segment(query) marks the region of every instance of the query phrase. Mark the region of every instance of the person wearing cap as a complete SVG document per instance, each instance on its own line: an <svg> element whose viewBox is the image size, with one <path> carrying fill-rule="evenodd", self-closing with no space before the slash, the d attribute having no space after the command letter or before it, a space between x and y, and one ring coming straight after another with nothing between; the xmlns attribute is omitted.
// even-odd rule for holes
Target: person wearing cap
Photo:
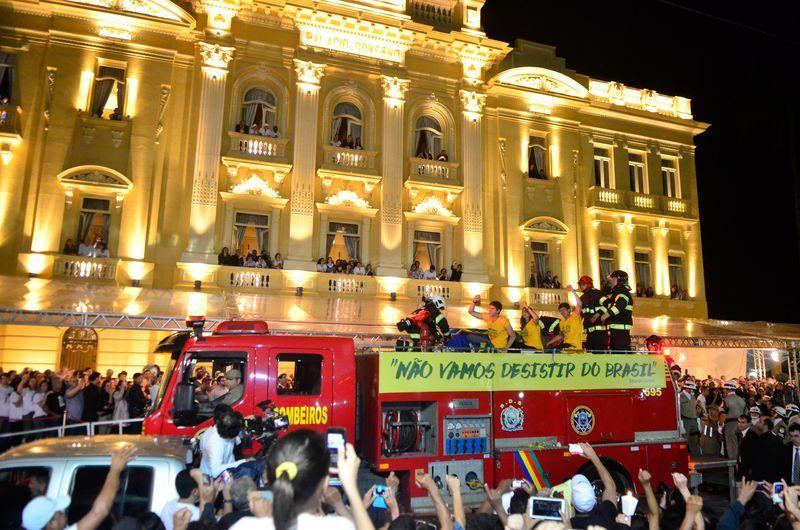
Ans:
<svg viewBox="0 0 800 530"><path fill-rule="evenodd" d="M578 444L582 451L582 455L593 464L602 482L604 490L601 501L598 505L594 488L585 475L579 474L574 475L571 480L571 494L572 504L575 510L575 516L571 518L571 529L585 529L591 526L598 526L609 529L616 528L615 520L618 512L616 483L609 472L592 447L586 443Z"/></svg>
<svg viewBox="0 0 800 530"><path fill-rule="evenodd" d="M694 381L688 379L683 382L683 386L679 397L681 418L690 454L694 456L700 456L699 436L699 432L697 420L697 405L695 396L696 386Z"/></svg>
<svg viewBox="0 0 800 530"><path fill-rule="evenodd" d="M233 405L242 399L244 387L242 383L242 376L240 370L236 369L230 369L225 375L227 382L228 391L218 402L229 405Z"/></svg>
<svg viewBox="0 0 800 530"><path fill-rule="evenodd" d="M586 341L585 350L592 352L598 352L608 350L608 332L606 326L599 322L600 317L607 312L606 308L601 304L602 292L593 286L593 281L591 277L585 275L580 277L578 284L578 289L580 293L581 311L584 331L586 332Z"/></svg>
<svg viewBox="0 0 800 530"><path fill-rule="evenodd" d="M25 507L22 513L22 529L27 530L94 530L104 521L110 512L120 485L120 476L130 461L134 458L136 450L135 446L127 445L119 448L112 454L109 470L101 490L88 513L75 523L68 526L66 512L71 502L70 496L63 496L53 499L43 496L39 496L31 500Z"/></svg>
<svg viewBox="0 0 800 530"><path fill-rule="evenodd" d="M748 409L748 414L751 420L751 424L754 426L758 424L762 413L761 408L757 406L753 406Z"/></svg>
<svg viewBox="0 0 800 530"><path fill-rule="evenodd" d="M786 411L788 416L787 422L788 426L800 423L800 407L794 403L790 403L785 406Z"/></svg>
<svg viewBox="0 0 800 530"><path fill-rule="evenodd" d="M771 412L772 413L773 427L772 432L782 440L784 444L788 443L788 433L786 421L787 415L786 408L779 406L774 406Z"/></svg>
<svg viewBox="0 0 800 530"><path fill-rule="evenodd" d="M740 438L737 436L739 432L737 425L737 419L746 412L746 404L743 398L736 393L737 386L734 380L729 380L723 385L724 405L726 416L724 431L724 436L725 450L729 459L737 460L739 452L739 442Z"/></svg>

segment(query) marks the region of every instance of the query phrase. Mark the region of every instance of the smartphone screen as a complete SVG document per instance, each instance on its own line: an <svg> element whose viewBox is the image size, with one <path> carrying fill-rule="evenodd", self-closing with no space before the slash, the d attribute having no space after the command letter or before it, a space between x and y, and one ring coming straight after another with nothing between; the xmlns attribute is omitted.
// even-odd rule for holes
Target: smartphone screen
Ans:
<svg viewBox="0 0 800 530"><path fill-rule="evenodd" d="M780 482L775 482L773 485L773 495L772 497L773 503L778 504L782 503L783 501L779 494L784 490L784 485Z"/></svg>
<svg viewBox="0 0 800 530"><path fill-rule="evenodd" d="M513 480L512 483L512 489L515 489L524 488L524 481L520 480Z"/></svg>
<svg viewBox="0 0 800 530"><path fill-rule="evenodd" d="M538 497L531 497L529 502L531 518L551 520L561 520L561 516L559 512L564 510L564 500L562 499Z"/></svg>
<svg viewBox="0 0 800 530"><path fill-rule="evenodd" d="M338 449L340 448L344 450L346 441L345 430L340 428L332 428L327 430L327 446L330 456L330 465L331 469L336 469L338 466ZM331 474L329 478L329 484L333 486L341 486L341 482L336 474Z"/></svg>
<svg viewBox="0 0 800 530"><path fill-rule="evenodd" d="M385 486L377 485L374 490L375 498L372 504L373 507L378 508L387 509L388 507L385 500L384 495L386 491L387 487Z"/></svg>

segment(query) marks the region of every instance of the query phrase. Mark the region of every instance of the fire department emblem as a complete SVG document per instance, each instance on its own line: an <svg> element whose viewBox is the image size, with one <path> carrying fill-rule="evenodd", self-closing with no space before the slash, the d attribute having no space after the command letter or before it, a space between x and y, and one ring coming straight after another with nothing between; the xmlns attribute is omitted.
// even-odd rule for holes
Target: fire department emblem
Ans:
<svg viewBox="0 0 800 530"><path fill-rule="evenodd" d="M513 432L522 430L524 423L524 414L521 401L514 401L513 399L509 399L507 403L501 403L500 423L503 431Z"/></svg>
<svg viewBox="0 0 800 530"><path fill-rule="evenodd" d="M579 405L572 411L570 419L573 430L580 435L585 436L591 433L595 426L595 413L587 406L583 405Z"/></svg>

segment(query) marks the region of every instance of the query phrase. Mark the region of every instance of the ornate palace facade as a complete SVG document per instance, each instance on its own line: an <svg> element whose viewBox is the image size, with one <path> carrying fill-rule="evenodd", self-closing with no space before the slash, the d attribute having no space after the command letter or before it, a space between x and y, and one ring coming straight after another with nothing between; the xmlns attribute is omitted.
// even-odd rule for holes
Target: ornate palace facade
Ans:
<svg viewBox="0 0 800 530"><path fill-rule="evenodd" d="M194 0L0 0L0 99L0 200L0 266L5 274L112 285L261 293L296 293L412 299L422 292L438 292L459 303L479 292L510 304L524 298L544 309L566 298L564 290L541 287L548 271L566 284L587 273L598 280L615 268L625 269L646 294L637 301L637 315L706 316L693 139L708 126L693 120L689 99L591 78L568 69L551 47L520 40L512 48L481 31L482 0ZM221 248L283 255L284 270L247 268L217 264ZM356 259L376 270L375 278L316 273L315 260L329 256ZM462 283L410 280L405 272L415 259L438 270L463 263ZM74 255L81 241L108 251L94 258Z"/></svg>

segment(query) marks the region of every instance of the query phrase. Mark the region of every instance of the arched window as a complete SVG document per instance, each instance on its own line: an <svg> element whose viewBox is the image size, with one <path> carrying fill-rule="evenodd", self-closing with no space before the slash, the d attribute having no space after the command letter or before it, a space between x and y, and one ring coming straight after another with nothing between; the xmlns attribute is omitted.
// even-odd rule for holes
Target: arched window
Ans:
<svg viewBox="0 0 800 530"><path fill-rule="evenodd" d="M331 144L337 146L337 139L340 147L356 147L356 145L361 146L363 129L362 114L360 109L354 104L347 102L343 102L337 104L334 108L331 130Z"/></svg>
<svg viewBox="0 0 800 530"><path fill-rule="evenodd" d="M275 96L270 92L262 88L251 88L245 94L242 106L242 120L247 132L256 132L265 127L270 129L277 124L277 101Z"/></svg>
<svg viewBox="0 0 800 530"><path fill-rule="evenodd" d="M436 119L430 116L424 115L418 118L415 127L415 135L416 141L415 156L418 158L436 158L444 147L442 127Z"/></svg>

